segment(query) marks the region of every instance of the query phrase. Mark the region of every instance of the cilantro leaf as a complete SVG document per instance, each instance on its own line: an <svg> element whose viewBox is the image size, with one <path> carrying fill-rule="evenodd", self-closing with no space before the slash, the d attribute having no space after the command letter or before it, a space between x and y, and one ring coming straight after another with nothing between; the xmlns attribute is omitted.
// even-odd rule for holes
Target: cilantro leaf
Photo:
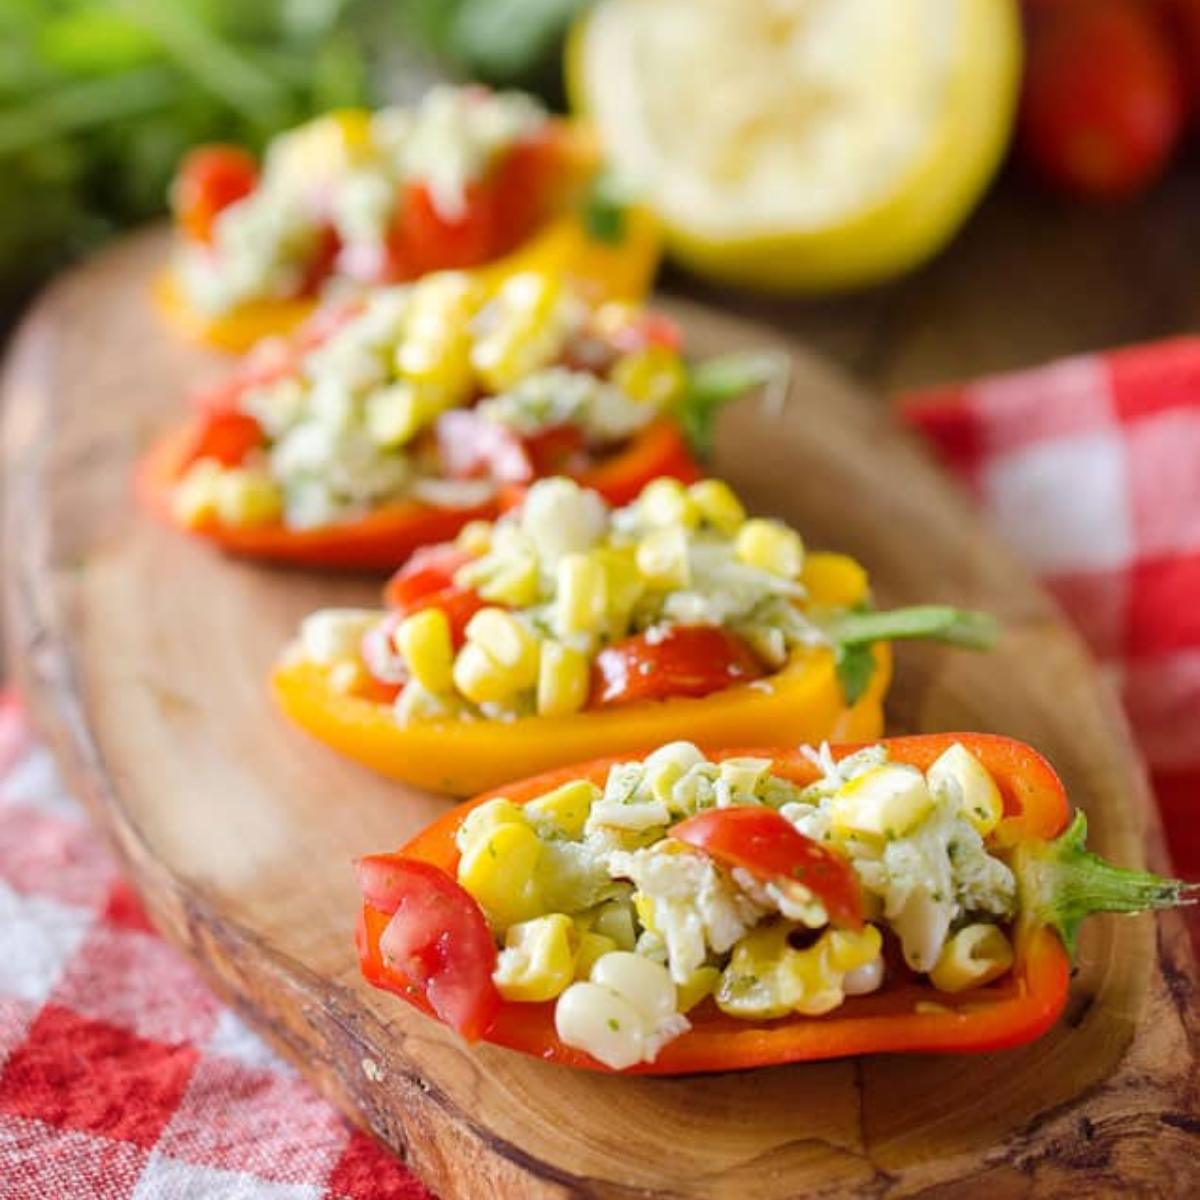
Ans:
<svg viewBox="0 0 1200 1200"><path fill-rule="evenodd" d="M766 352L733 352L689 366L687 385L676 415L692 448L701 459L711 459L714 449L715 422L721 409L724 405L754 389L766 385L786 386L790 371L790 362L786 354Z"/></svg>

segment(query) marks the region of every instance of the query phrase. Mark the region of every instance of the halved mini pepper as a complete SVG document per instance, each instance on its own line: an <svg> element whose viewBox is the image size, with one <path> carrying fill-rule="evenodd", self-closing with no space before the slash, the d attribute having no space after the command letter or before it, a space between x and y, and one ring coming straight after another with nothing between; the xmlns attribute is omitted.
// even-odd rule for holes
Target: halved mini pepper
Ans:
<svg viewBox="0 0 1200 1200"><path fill-rule="evenodd" d="M691 447L718 405L769 380L778 367L771 356L735 354L693 364L683 359L678 328L666 316L628 304L591 303L558 275L530 270L513 276L494 294L467 271L429 275L408 289L386 290L322 309L290 339L266 341L221 383L196 395L191 426L159 437L140 463L138 494L149 510L235 554L309 565L374 569L396 568L417 546L450 539L471 520L495 518L539 477L564 474L620 507L660 476L691 483L700 475Z"/></svg>
<svg viewBox="0 0 1200 1200"><path fill-rule="evenodd" d="M890 640L915 637L986 649L996 635L989 617L940 605L872 612L867 574L843 554L805 553L799 534L782 522L749 517L734 492L718 480L655 480L630 504L614 509L569 479L549 478L534 483L521 502L496 522L467 528L457 544L429 547L399 570L383 593L386 610L320 609L305 618L271 678L274 695L284 714L323 743L383 773L423 787L460 794L600 754L632 753L685 737L712 746L754 742L766 728L795 743L877 737L891 669Z"/></svg>
<svg viewBox="0 0 1200 1200"><path fill-rule="evenodd" d="M708 1000L688 1012L690 1027L659 1050L656 1060L629 1067L627 1073L668 1074L721 1071L883 1052L961 1053L998 1050L1034 1040L1054 1025L1066 1003L1072 952L1080 922L1095 911L1132 912L1187 903L1195 887L1107 863L1085 850L1086 820L1078 811L1073 819L1063 785L1047 762L1034 749L1005 737L979 734L935 734L886 740L890 761L926 770L957 743L971 753L989 773L1003 800L1003 815L988 842L1007 858L1018 881L1012 969L998 981L948 994L903 974L869 995L850 996L831 1013L752 1022L724 1015ZM602 785L616 759L602 759L513 783L462 805L443 816L396 853L363 859L359 872L365 895L356 935L362 973L375 986L396 993L422 1011L448 1021L463 1033L558 1064L605 1071L593 1057L563 1043L556 1031L554 1004L503 1001L490 983L496 950L478 935L486 926L470 895L455 883L460 855L455 836L472 810L500 796L519 806L576 780ZM404 883L413 862L415 872L442 871L448 906L457 913L438 949L439 963L451 965L455 988L452 1003L428 991L428 979L409 977L397 968L397 956L381 953L381 941L408 889ZM818 780L821 773L810 758L792 749L751 751L772 760L771 772L803 786ZM831 750L837 761L862 747L842 745ZM716 761L748 754L741 749L709 754ZM412 945L423 940L421 930L409 923ZM384 944L399 945L395 930Z"/></svg>
<svg viewBox="0 0 1200 1200"><path fill-rule="evenodd" d="M865 693L848 705L837 672L832 649L822 648L797 652L782 670L765 679L735 685L700 697L678 697L554 717L532 716L510 721L429 721L398 725L390 704L337 691L326 669L308 662L284 661L272 674L271 685L276 701L289 718L328 746L386 775L432 790L463 796L551 766L596 756L637 752L686 736L704 745L750 744L766 730L795 742L871 739L883 730L883 702L891 674L891 652L885 643L873 648L875 668Z"/></svg>
<svg viewBox="0 0 1200 1200"><path fill-rule="evenodd" d="M452 539L469 521L496 517L507 501L503 492L484 503L465 507L443 507L412 501L390 503L352 519L306 529L291 529L279 521L243 526L224 523L210 516L188 531L234 555L306 566L387 571L405 560L419 547ZM666 476L690 482L700 474L679 426L670 419L657 420L635 435L621 450L575 476L580 483L599 492L614 504L626 503L655 478ZM135 479L136 494L147 510L173 525L171 492L198 458L195 428L170 431L153 444L139 464Z"/></svg>
<svg viewBox="0 0 1200 1200"><path fill-rule="evenodd" d="M225 311L208 313L193 304L173 267L159 275L152 290L156 306L171 326L190 338L222 350L242 353L265 336L290 333L312 313L320 287L333 276L359 287L414 279L435 270L475 268L488 286L498 286L514 273L535 269L563 274L592 299L638 300L648 291L661 256L658 222L645 207L617 204L603 196L601 162L594 137L583 124L549 117L502 149L481 177L464 182L457 205L440 198L445 186L420 177L396 185L392 213L382 240L364 260L361 247L342 245L330 212L332 186L320 174L341 159L346 172L390 165L396 148L382 148L374 141L372 113L354 108L328 114L279 138L261 175L252 156L235 146L201 146L184 159L172 189L178 244L192 254L219 254L218 218L225 209L253 195L286 155L291 164L308 155L309 195L317 234L292 296L245 299ZM476 89L462 89L453 104L506 103Z"/></svg>

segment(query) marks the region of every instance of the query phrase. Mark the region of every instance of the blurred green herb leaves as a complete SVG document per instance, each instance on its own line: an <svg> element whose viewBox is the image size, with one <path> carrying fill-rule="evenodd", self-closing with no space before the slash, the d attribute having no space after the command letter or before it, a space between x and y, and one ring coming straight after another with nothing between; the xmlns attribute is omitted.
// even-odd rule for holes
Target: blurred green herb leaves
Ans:
<svg viewBox="0 0 1200 1200"><path fill-rule="evenodd" d="M231 139L258 149L274 133L317 111L366 99L367 84L356 20L357 0L0 0L0 242L0 315L7 315L43 275L118 229L162 210L168 183L179 158L193 143Z"/></svg>

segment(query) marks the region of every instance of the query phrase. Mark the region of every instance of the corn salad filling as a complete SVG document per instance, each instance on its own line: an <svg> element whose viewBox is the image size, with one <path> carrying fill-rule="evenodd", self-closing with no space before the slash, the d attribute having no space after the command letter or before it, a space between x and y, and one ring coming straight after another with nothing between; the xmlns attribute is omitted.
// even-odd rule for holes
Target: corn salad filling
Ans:
<svg viewBox="0 0 1200 1200"><path fill-rule="evenodd" d="M458 638L445 611L434 604L406 616L362 610L322 610L305 619L293 654L328 669L331 680L351 691L365 675L379 682L404 683L393 709L399 722L567 716L597 701L598 673L614 661L621 669L610 682L635 699L662 669L652 659L668 649L679 630L718 629L742 652L728 672L712 674L710 691L781 669L796 648L824 646L826 636L813 617L830 615L807 607L806 579L837 574L846 606L865 599L866 576L854 561L835 555L806 556L800 535L779 520L750 518L729 486L712 478L687 486L675 480L656 479L628 506L611 510L598 495L563 477L535 482L521 506L493 523L471 523L456 542L467 558L453 575L454 588L470 593L479 605Z"/></svg>
<svg viewBox="0 0 1200 1200"><path fill-rule="evenodd" d="M436 212L448 222L463 216L468 185L481 178L508 150L546 127L549 116L535 100L521 93L491 93L479 87L443 87L431 89L415 108L387 107L374 112L347 110L322 116L274 139L267 150L258 187L217 215L211 245L182 240L175 251L174 273L189 303L206 314L219 315L252 300L293 298L304 290L310 270L331 232L340 248L334 268L341 282L378 279L388 239L406 184L424 183Z"/></svg>
<svg viewBox="0 0 1200 1200"><path fill-rule="evenodd" d="M410 285L374 290L357 310L288 369L240 392L236 407L261 428L263 444L235 466L202 456L180 478L171 497L176 518L192 528L213 521L245 527L279 521L300 530L348 519L386 503L408 498L445 507L469 508L491 499L501 482L523 482L534 471L537 439L548 431L568 430L578 443L567 449L577 456L601 455L631 437L679 401L688 376L678 349L634 335L646 313L616 302L590 310L558 277L540 273L515 274L493 295L467 272L439 272ZM262 358L286 352L278 343L262 347Z"/></svg>
<svg viewBox="0 0 1200 1200"><path fill-rule="evenodd" d="M662 1046L690 1028L687 1014L703 1002L747 1022L832 1012L850 997L877 991L892 978L920 976L940 992L952 994L985 985L1008 973L1014 961L1009 929L1017 908L1014 873L988 840L1004 812L999 791L986 768L959 743L947 750L927 772L889 761L886 747L874 746L836 763L826 750L810 752L823 777L805 788L773 773L771 759L747 757L711 762L691 743L677 742L611 770L603 788L579 779L521 806L496 798L471 811L458 832L458 881L479 903L501 948L493 981L509 1002L555 1002L555 1023L561 1040L617 1070L654 1060ZM792 880L787 888L740 866L731 869L671 835L673 826L698 812L739 806L770 807L802 834L833 850L849 864L862 891L865 922L859 931L831 926L821 899Z"/></svg>

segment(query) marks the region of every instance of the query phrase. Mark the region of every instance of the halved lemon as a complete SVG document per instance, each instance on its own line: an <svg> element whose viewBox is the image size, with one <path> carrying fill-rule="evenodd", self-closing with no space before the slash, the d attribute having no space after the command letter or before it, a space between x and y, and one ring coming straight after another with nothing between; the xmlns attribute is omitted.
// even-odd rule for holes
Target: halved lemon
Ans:
<svg viewBox="0 0 1200 1200"><path fill-rule="evenodd" d="M573 104L594 122L611 162L637 185L664 223L669 249L696 272L730 283L781 291L810 291L849 287L892 277L925 260L953 236L982 193L1004 153L1012 125L1020 73L1021 39L1015 0L602 0L573 30L567 54L567 81Z"/></svg>

